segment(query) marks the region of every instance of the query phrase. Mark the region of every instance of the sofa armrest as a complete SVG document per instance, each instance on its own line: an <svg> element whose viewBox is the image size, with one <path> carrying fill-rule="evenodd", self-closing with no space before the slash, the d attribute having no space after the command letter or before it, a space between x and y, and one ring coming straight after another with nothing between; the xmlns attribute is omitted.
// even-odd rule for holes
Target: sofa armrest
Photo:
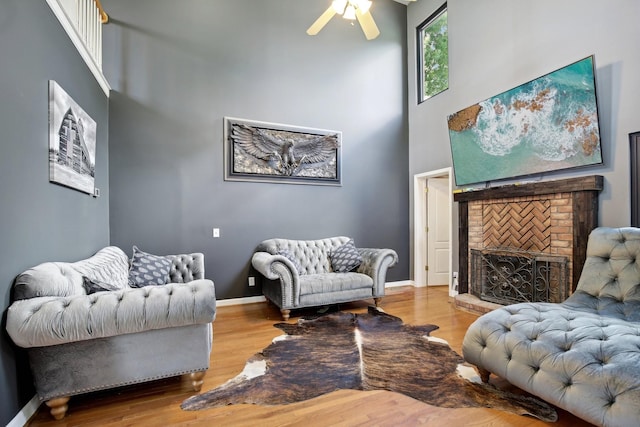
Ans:
<svg viewBox="0 0 640 427"><path fill-rule="evenodd" d="M216 307L215 289L212 280L202 279L183 284L173 283L162 286L154 286L63 297L38 297L14 302L8 309L6 329L16 345L27 348L49 346L72 342L172 327L209 323L215 319Z"/></svg>
<svg viewBox="0 0 640 427"><path fill-rule="evenodd" d="M398 261L397 253L391 249L367 248L358 248L358 250L363 259L363 261L356 271L365 274L371 277L374 283L374 297L383 296L385 289L386 275L388 268L393 267Z"/></svg>
<svg viewBox="0 0 640 427"><path fill-rule="evenodd" d="M281 286L282 304L287 307L296 306L299 304L299 296L300 292L299 283L299 273L291 261L282 255L273 255L267 252L263 252L259 251L254 253L252 257L252 264L254 268L266 278L272 280L278 280Z"/></svg>

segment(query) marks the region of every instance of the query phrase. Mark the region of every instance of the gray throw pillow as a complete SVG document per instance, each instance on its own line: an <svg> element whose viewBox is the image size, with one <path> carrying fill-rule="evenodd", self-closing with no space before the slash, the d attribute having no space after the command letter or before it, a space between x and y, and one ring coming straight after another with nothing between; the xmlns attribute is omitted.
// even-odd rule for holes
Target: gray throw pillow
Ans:
<svg viewBox="0 0 640 427"><path fill-rule="evenodd" d="M364 260L355 246L353 239L350 239L349 241L337 248L331 251L330 256L332 269L336 272L344 273L349 272L357 268Z"/></svg>
<svg viewBox="0 0 640 427"><path fill-rule="evenodd" d="M283 250L278 251L277 254L283 256L289 260L293 264L299 275L304 275L305 273L302 267L298 261L290 251L286 249L281 249Z"/></svg>
<svg viewBox="0 0 640 427"><path fill-rule="evenodd" d="M96 292L105 291L113 291L121 289L114 285L89 278L90 277L83 276L83 286L85 290L88 295Z"/></svg>
<svg viewBox="0 0 640 427"><path fill-rule="evenodd" d="M131 266L129 272L129 286L138 288L150 285L163 285L168 282L172 261L167 257L155 255L144 252L133 246L133 255L131 261Z"/></svg>

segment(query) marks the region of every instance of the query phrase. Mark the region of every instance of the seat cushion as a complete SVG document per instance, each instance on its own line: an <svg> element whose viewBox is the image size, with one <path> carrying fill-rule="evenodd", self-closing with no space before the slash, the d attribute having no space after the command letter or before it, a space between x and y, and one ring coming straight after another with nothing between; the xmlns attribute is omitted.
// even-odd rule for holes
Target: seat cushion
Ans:
<svg viewBox="0 0 640 427"><path fill-rule="evenodd" d="M334 292L366 288L373 288L373 279L365 274L350 272L352 273L335 273L313 274L305 275L300 277L300 295L304 295Z"/></svg>
<svg viewBox="0 0 640 427"><path fill-rule="evenodd" d="M106 292L98 292L88 295L83 294L66 297L49 297L33 298L16 301L7 309L7 324L6 329L16 345L25 348L51 346L73 342L166 328L208 323L214 321L216 310L215 288L212 280L202 279L183 284L171 284Z"/></svg>

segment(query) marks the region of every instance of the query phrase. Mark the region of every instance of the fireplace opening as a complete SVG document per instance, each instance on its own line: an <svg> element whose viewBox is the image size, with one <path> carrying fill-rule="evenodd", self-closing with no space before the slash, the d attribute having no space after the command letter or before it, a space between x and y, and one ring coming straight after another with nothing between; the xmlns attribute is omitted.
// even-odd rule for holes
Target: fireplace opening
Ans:
<svg viewBox="0 0 640 427"><path fill-rule="evenodd" d="M484 249L471 249L471 293L482 300L505 305L522 302L563 302L569 295L569 285L568 262L567 257L523 250L515 248L486 248Z"/></svg>

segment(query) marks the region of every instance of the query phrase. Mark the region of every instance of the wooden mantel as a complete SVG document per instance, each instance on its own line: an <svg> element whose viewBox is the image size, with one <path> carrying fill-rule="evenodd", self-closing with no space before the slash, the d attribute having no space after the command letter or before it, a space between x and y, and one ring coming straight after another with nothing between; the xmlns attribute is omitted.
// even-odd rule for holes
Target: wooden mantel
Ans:
<svg viewBox="0 0 640 427"><path fill-rule="evenodd" d="M580 276L586 256L586 244L589 233L598 225L598 194L603 188L603 177L599 175L592 175L583 177L518 184L514 184L462 192L454 194L454 201L459 203L459 271L458 278L459 284L458 293L468 293L469 282L469 203L488 203L493 200L503 200L561 194L566 194L570 200L572 223L573 245L571 260L572 269L571 278L573 292Z"/></svg>

